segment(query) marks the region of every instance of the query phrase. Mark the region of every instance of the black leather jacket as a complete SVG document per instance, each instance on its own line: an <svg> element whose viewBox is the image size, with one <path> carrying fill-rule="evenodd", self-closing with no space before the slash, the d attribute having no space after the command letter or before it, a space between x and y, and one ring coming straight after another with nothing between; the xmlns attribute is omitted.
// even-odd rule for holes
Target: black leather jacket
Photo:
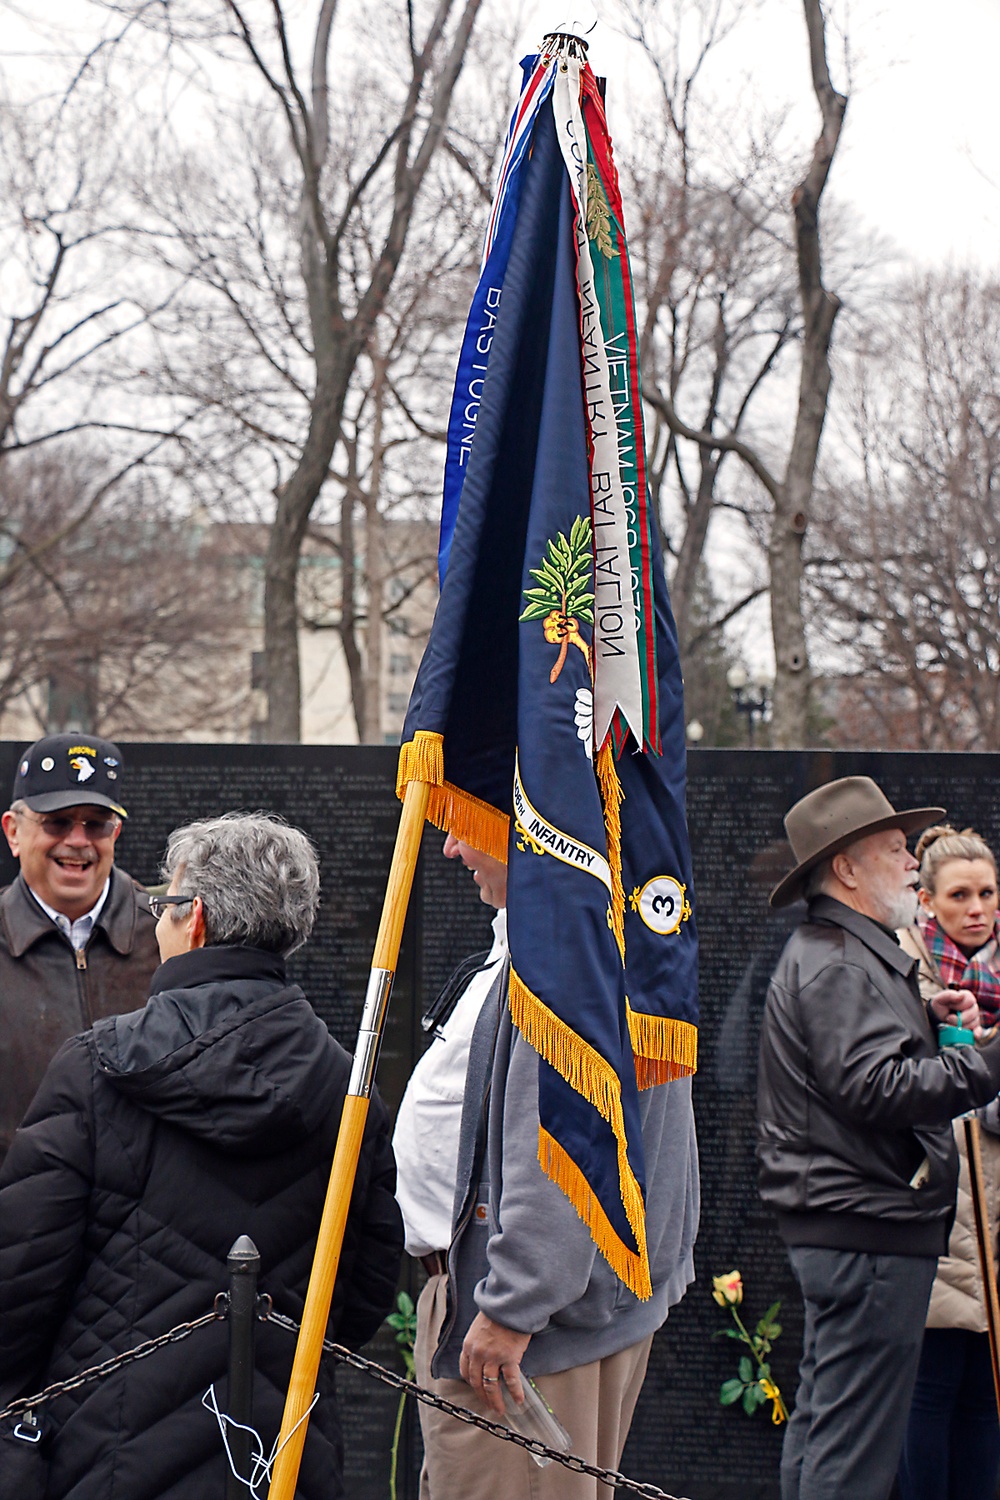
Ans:
<svg viewBox="0 0 1000 1500"><path fill-rule="evenodd" d="M776 1211L786 1243L885 1253L943 1255L954 1210L958 1166L950 1120L996 1096L1000 1087L1000 1038L980 1046L938 1050L934 1029L917 989L916 963L882 926L827 896L811 901L807 921L792 935L779 961L769 989L762 1030L758 1090L758 1153L762 1197Z"/></svg>

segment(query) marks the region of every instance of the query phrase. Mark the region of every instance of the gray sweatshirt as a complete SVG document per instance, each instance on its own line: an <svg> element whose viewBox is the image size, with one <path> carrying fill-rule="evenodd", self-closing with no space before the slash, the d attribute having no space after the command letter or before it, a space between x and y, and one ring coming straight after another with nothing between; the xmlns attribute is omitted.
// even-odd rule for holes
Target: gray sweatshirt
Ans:
<svg viewBox="0 0 1000 1500"><path fill-rule="evenodd" d="M461 1134L453 1236L449 1252L449 1311L431 1367L435 1377L458 1378L462 1341L478 1309L503 1326L532 1335L521 1366L529 1376L577 1367L628 1348L657 1330L694 1278L693 1249L699 1214L698 1162L689 1078L641 1092L640 1101L646 1172L646 1222L653 1295L640 1302L613 1274L566 1195L544 1175L538 1160L538 1055L512 1024L505 1002L505 984L497 983L485 1001L472 1039Z"/></svg>

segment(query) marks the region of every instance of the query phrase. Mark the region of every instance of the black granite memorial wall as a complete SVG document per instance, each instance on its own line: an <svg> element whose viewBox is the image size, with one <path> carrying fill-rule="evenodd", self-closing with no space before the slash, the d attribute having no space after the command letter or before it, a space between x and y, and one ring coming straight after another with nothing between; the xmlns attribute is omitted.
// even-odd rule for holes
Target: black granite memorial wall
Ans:
<svg viewBox="0 0 1000 1500"><path fill-rule="evenodd" d="M997 758L985 755L697 751L690 756L688 813L694 853L696 911L701 941L701 1058L694 1088L702 1167L702 1225L696 1252L697 1281L657 1337L623 1464L625 1472L692 1500L776 1500L781 1433L763 1409L752 1417L718 1404L719 1385L735 1371L737 1345L717 1335L728 1319L711 1299L711 1276L737 1268L744 1274L747 1316L753 1320L780 1297L783 1329L771 1365L790 1405L801 1338L801 1307L774 1225L757 1198L753 1149L756 1043L768 975L799 912L770 913L766 894L790 865L780 820L789 805L811 787L841 774L874 774L896 806L944 803L958 825L974 824L994 846L1000 842L1000 788L993 782ZM169 829L193 818L235 809L273 809L310 833L320 852L324 899L313 941L290 966L333 1032L350 1049L353 1045L398 817L394 786L396 752L386 747L126 745L129 820L119 846L119 864L146 883L154 882ZM394 1108L423 1041L418 1017L462 957L489 944L489 915L464 869L440 856L441 835L427 828L379 1070L379 1087ZM393 1393L353 1372L339 1376L344 1411L348 1494L355 1500L388 1500L389 1452L397 1406ZM419 1440L411 1411L405 1420L397 1486L398 1500L416 1500ZM19 745L0 744L0 786L11 784ZM383 1332L368 1352L401 1369L391 1336ZM15 867L3 849L0 878L9 879Z"/></svg>

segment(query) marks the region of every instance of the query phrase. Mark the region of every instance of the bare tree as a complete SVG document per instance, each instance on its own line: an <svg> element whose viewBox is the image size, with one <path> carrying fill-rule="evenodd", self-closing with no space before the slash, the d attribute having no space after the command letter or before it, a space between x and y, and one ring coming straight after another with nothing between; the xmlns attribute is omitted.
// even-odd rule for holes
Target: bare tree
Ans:
<svg viewBox="0 0 1000 1500"><path fill-rule="evenodd" d="M415 590L424 587L434 568L428 534L439 494L441 458L454 359L477 267L508 80L474 55L490 43L471 44L477 77L453 101L443 148L430 159L406 226L406 242L359 353L359 318L380 263L396 200L396 183L388 169L371 172L380 150L395 152L396 107L380 76L345 69L339 80L335 146L322 185L328 220L338 213L338 296L355 317L335 321L336 347L354 361L338 413L317 405L315 306L305 280L299 232L302 163L289 143L286 116L266 101L212 115L217 145L231 165L223 179L200 147L189 144L144 176L141 189L149 219L158 228L148 247L170 276L184 277L183 291L155 321L160 347L137 375L149 399L178 397L197 410L176 473L214 513L269 521L276 501L279 524L320 415L335 441L304 535L309 548L336 555L343 598L332 608L329 568L317 593L320 570L296 568L296 627L337 631L343 644L359 738L382 740L380 662L384 627L397 627ZM332 359L329 329L321 341Z"/></svg>
<svg viewBox="0 0 1000 1500"><path fill-rule="evenodd" d="M100 494L106 465L83 448L62 443L10 458L5 471L5 516L0 581L0 712L17 703L34 713L39 729L76 727L76 723L129 737L180 738L192 731L226 732L247 718L250 691L247 574L243 559L233 552L234 532L174 518L146 472L116 484L114 499L90 508L90 496ZM84 517L75 526L65 526L65 515Z"/></svg>
<svg viewBox="0 0 1000 1500"><path fill-rule="evenodd" d="M693 631L702 636L710 623L699 609L697 626L691 618L697 594L706 598L700 579L710 527L720 509L743 514L755 502L736 484L722 485L729 448L708 446L686 436L705 432L731 439L746 437L755 404L780 365L782 352L799 331L793 251L783 232L788 173L773 147L770 121L754 132L749 123L730 118L722 125L702 76L711 56L738 26L748 24L755 7L746 0L670 0L665 4L628 0L627 28L653 65L659 118L645 115L637 149L622 154L631 248L642 318L643 390L649 412L647 470L667 552L675 558L670 591L684 657ZM731 619L764 590L756 585L718 616Z"/></svg>
<svg viewBox="0 0 1000 1500"><path fill-rule="evenodd" d="M45 632L29 608L63 572L71 549L108 515L117 488L182 435L189 415L181 403L153 408L122 399L123 383L154 317L169 305L177 279L150 278L132 254L139 225L128 189L131 122L123 108L117 70L125 67L125 26L111 28L63 71L41 60L17 80L17 90L0 85L0 343L0 628L5 652L0 673L0 700L4 701L44 670ZM61 492L49 501L47 486L62 477ZM24 503L25 485L33 496L32 506Z"/></svg>
<svg viewBox="0 0 1000 1500"><path fill-rule="evenodd" d="M710 196L695 187L690 120L697 77L711 48L739 22L742 7L719 0L686 7L679 1L675 14L694 11L700 20L692 62L684 70L677 41L667 50L670 66L650 43L647 20L652 7L633 0L634 33L655 61L678 163L676 248L671 245L661 261L660 286L652 286L648 301L653 320L665 323L667 356L660 371L647 354L646 398L670 433L665 442L654 426L653 438L661 447L651 466L654 476L676 467L686 520L674 588L683 615L688 608L716 497L717 474L726 454L735 453L768 495L771 509L768 546L771 617L776 663L771 741L780 748L805 743L810 680L801 602L802 549L830 386L829 350L840 301L823 284L818 210L831 168L847 101L831 84L826 52L826 30L821 0L803 0L813 89L820 108L822 127L806 171L791 193L799 307L789 300L770 204L753 191L753 180L739 178ZM705 207L706 199L723 225L709 282L694 278L702 309L700 324L688 320L701 361L702 410L687 422L677 410L682 378L690 355L669 290L685 257L682 247L696 206ZM783 476L778 478L780 459L742 429L752 401L793 337L800 348L798 396ZM746 280L747 257L766 239L773 244L769 273ZM698 481L689 483L678 460L678 439L695 445L698 455ZM755 586L740 606L760 592Z"/></svg>
<svg viewBox="0 0 1000 1500"><path fill-rule="evenodd" d="M810 513L814 478L830 390L831 373L829 356L835 319L842 303L823 285L819 209L838 142L848 99L832 86L827 61L825 24L821 0L804 0L813 87L823 122L806 175L793 195L800 294L804 318L798 404L794 433L783 480L771 490L774 508L769 549L772 630L776 665L771 742L779 749L806 743L810 682L802 601L802 547Z"/></svg>
<svg viewBox="0 0 1000 1500"><path fill-rule="evenodd" d="M329 108L328 61L334 11L332 0L323 0L316 23L308 85L300 79L292 62L286 22L280 6L274 8L274 29L281 56L280 70L271 68L263 53L264 41L235 0L226 0L236 29L268 86L279 100L301 175L300 225L301 247L300 271L306 292L315 378L308 431L296 463L279 488L266 565L265 636L269 737L278 740L299 738L300 702L296 581L298 560L310 513L328 475L351 377L370 340L399 264L416 199L444 130L449 106L481 0L439 0L420 40L414 32L412 8L407 46L409 73L396 118L373 152L368 166L329 201L331 127ZM345 241L357 208L387 166L393 189L384 227L359 284L350 286L350 268L343 263Z"/></svg>
<svg viewBox="0 0 1000 1500"><path fill-rule="evenodd" d="M204 214L215 164L196 165L162 208L169 263L198 279L202 293L198 313L205 324L228 329L236 367L211 337L222 380L215 386L215 410L226 408L224 428L233 412L273 467L274 512L265 567L265 628L267 735L276 740L299 738L301 709L298 578L300 552L318 499L331 476L352 380L369 350L379 360L379 329L406 247L421 190L444 136L452 101L482 0L444 0L380 9L378 16L337 17L334 0L318 0L305 65L298 64L298 18L278 0L263 10L250 0L189 0L166 17L152 17L190 47L206 41L229 65L241 54L256 82L253 123L246 108L239 133L252 149L235 163L237 177L250 175L257 200L248 213L227 218L218 212L229 182L218 188L207 226L190 207L191 186ZM336 91L331 91L329 73L336 18L341 45ZM164 386L172 384L173 348L159 366ZM252 361L255 378L249 386L239 376ZM200 385L210 384L210 371L203 367ZM146 11L136 0L126 9Z"/></svg>
<svg viewBox="0 0 1000 1500"><path fill-rule="evenodd" d="M900 288L882 325L857 355L852 409L854 462L844 457L820 494L807 573L810 625L831 659L843 662L831 735L839 742L890 743L901 747L994 750L1000 746L1000 287L996 279L968 272L931 274Z"/></svg>

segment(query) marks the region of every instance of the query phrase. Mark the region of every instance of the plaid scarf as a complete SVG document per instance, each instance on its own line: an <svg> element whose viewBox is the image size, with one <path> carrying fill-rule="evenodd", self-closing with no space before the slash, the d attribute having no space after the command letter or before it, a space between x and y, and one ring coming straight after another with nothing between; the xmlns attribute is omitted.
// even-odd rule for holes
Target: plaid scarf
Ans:
<svg viewBox="0 0 1000 1500"><path fill-rule="evenodd" d="M925 945L936 965L944 986L970 990L977 998L984 1025L994 1025L1000 1018L1000 912L995 919L993 933L989 940L970 957L944 932L936 918L921 909L918 913L918 926Z"/></svg>

